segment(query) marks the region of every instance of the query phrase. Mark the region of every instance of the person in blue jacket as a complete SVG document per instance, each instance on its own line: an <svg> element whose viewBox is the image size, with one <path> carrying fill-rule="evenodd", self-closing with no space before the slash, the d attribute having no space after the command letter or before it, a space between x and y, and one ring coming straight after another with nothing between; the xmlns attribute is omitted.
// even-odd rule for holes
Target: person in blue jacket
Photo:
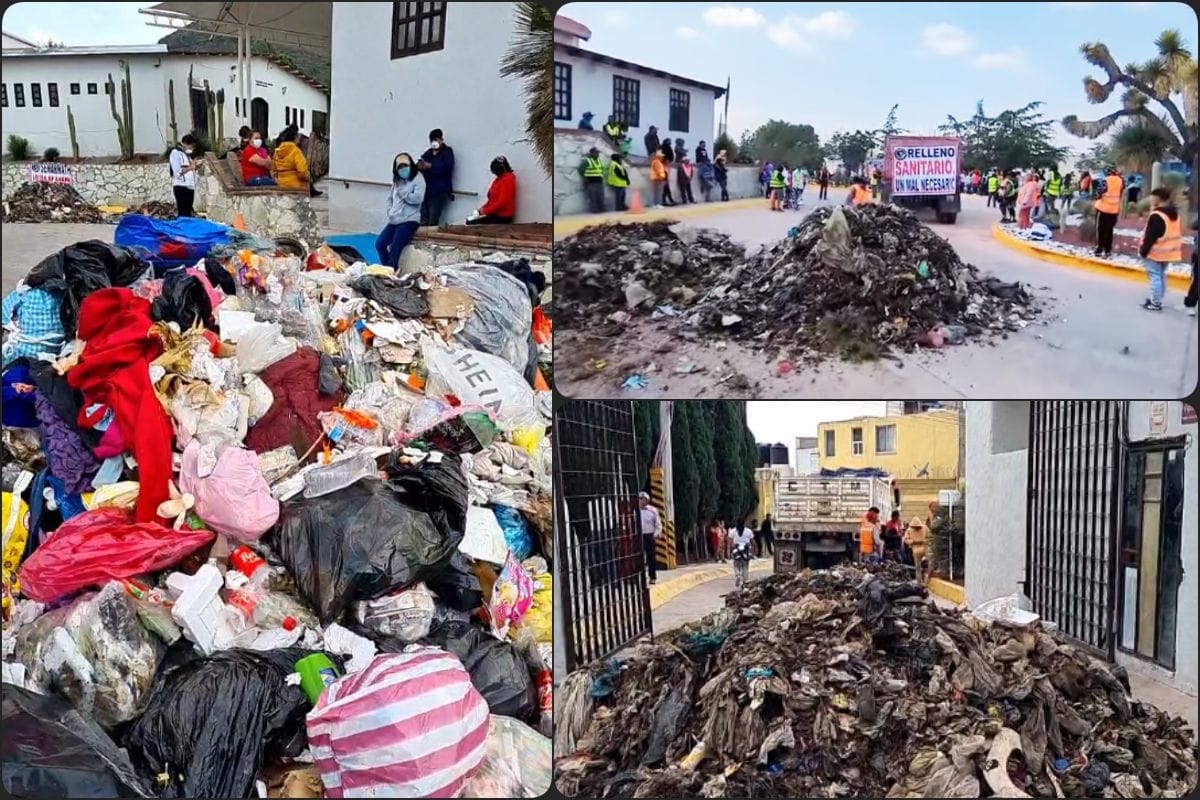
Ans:
<svg viewBox="0 0 1200 800"><path fill-rule="evenodd" d="M421 211L420 224L422 226L439 226L447 205L453 199L453 173L455 165L455 156L452 148L445 144L443 133L441 129L436 128L430 131L429 138L430 146L421 157L417 164L417 168L425 179L425 198Z"/></svg>

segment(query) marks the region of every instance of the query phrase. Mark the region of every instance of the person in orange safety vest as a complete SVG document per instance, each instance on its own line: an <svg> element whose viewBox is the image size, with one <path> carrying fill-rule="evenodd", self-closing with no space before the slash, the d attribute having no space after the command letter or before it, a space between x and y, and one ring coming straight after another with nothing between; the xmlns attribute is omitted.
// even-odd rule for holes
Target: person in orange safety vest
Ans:
<svg viewBox="0 0 1200 800"><path fill-rule="evenodd" d="M1150 193L1151 213L1148 217L1141 241L1140 254L1144 261L1148 275L1150 294L1141 306L1147 310L1161 311L1165 287L1165 276L1167 265L1183 261L1182 225L1178 209L1173 205L1170 190L1159 186Z"/></svg>
<svg viewBox="0 0 1200 800"><path fill-rule="evenodd" d="M881 544L879 516L880 512L879 508L873 506L865 513L860 521L859 538L859 556L861 561L876 556Z"/></svg>
<svg viewBox="0 0 1200 800"><path fill-rule="evenodd" d="M1108 257L1112 256L1114 231L1121 210L1124 194L1124 182L1115 167L1108 167L1104 179L1102 193L1095 203L1097 214L1097 247L1093 254L1099 257Z"/></svg>
<svg viewBox="0 0 1200 800"><path fill-rule="evenodd" d="M874 202L872 192L868 187L866 181L863 177L859 176L854 179L850 194L846 203L855 207L860 207Z"/></svg>

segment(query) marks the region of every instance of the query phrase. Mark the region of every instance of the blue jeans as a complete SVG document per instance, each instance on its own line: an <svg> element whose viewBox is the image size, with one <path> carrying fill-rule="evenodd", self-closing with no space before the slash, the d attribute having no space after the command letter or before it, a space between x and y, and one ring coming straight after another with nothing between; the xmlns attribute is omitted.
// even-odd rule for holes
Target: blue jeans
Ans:
<svg viewBox="0 0 1200 800"><path fill-rule="evenodd" d="M394 269L398 267L400 257L405 247L410 244L418 229L420 223L415 221L398 224L387 224L376 240L376 249L380 259L380 263Z"/></svg>
<svg viewBox="0 0 1200 800"><path fill-rule="evenodd" d="M1150 298L1153 302L1161 304L1165 291L1165 276L1166 264L1146 258L1144 262L1149 279L1150 291Z"/></svg>
<svg viewBox="0 0 1200 800"><path fill-rule="evenodd" d="M253 178L246 182L246 186L273 186L277 185L274 179L268 176L261 176Z"/></svg>

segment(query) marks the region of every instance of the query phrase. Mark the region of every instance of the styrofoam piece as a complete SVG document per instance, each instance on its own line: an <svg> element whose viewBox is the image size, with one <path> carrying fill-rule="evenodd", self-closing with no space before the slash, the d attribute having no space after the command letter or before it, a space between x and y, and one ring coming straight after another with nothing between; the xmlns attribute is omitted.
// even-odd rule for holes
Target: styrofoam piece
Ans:
<svg viewBox="0 0 1200 800"><path fill-rule="evenodd" d="M183 630L188 639L194 643L199 652L207 656L213 654L217 649L215 644L225 607L219 596L219 590L224 584L223 576L219 568L208 563L200 568L195 575L190 577L176 573L169 577L168 584L172 589L182 586L182 592L172 607L171 616Z"/></svg>

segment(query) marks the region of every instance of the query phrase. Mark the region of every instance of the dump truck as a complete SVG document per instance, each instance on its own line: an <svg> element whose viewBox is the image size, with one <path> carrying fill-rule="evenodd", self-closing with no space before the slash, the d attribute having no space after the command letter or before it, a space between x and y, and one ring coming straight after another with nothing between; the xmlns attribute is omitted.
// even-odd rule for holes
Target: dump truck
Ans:
<svg viewBox="0 0 1200 800"><path fill-rule="evenodd" d="M939 222L954 224L961 209L959 178L961 167L961 154L960 139L950 136L890 136L885 139L884 168L883 172L885 199L889 202L911 209L930 208L934 210Z"/></svg>
<svg viewBox="0 0 1200 800"><path fill-rule="evenodd" d="M840 473L776 478L772 518L775 541L775 572L794 572L809 567L823 567L854 557L858 550L858 535L861 518L871 506L879 508L881 523L889 517L892 506L891 478L876 471L861 473Z"/></svg>

